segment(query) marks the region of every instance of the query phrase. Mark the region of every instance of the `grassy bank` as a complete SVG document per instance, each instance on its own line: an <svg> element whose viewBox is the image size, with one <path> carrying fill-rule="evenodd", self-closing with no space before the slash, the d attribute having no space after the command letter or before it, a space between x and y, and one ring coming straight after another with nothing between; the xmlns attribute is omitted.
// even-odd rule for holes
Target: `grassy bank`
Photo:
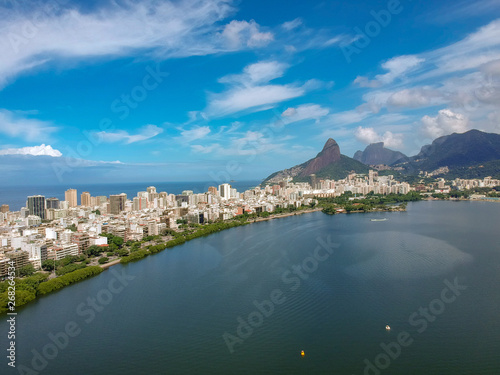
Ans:
<svg viewBox="0 0 500 375"><path fill-rule="evenodd" d="M35 299L39 296L44 295L96 275L103 271L102 267L90 266L63 275L59 277L48 280L49 273L41 272L36 273L31 276L23 278L18 278L6 281L0 283L0 315L9 311L8 305L9 301L9 286L15 285L15 309Z"/></svg>

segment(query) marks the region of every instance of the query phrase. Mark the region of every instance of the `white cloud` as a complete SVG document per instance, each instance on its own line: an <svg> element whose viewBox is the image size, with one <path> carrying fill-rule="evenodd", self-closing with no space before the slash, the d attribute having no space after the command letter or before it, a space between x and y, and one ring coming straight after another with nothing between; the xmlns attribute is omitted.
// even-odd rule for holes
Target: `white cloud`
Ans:
<svg viewBox="0 0 500 375"><path fill-rule="evenodd" d="M325 41L324 44L325 47L327 47L340 44L341 42L345 42L346 38L347 37L343 35L339 35Z"/></svg>
<svg viewBox="0 0 500 375"><path fill-rule="evenodd" d="M388 73L381 75L377 75L376 78L380 81L385 84L392 83L395 79L399 78L414 69L426 60L416 56L399 56L389 60L382 64L382 68L388 70Z"/></svg>
<svg viewBox="0 0 500 375"><path fill-rule="evenodd" d="M61 157L62 153L58 150L54 149L49 145L42 144L39 146L28 147L18 148L11 148L0 150L0 155L23 155L42 156Z"/></svg>
<svg viewBox="0 0 500 375"><path fill-rule="evenodd" d="M383 142L385 147L389 148L393 148L397 149L403 146L403 134L397 134L387 131L384 134L380 135L373 128L369 127L365 128L361 127L358 127L355 132L355 136L357 140L363 143L368 144L374 143Z"/></svg>
<svg viewBox="0 0 500 375"><path fill-rule="evenodd" d="M243 47L253 48L258 47L265 46L275 38L272 32L262 32L260 27L253 19L250 22L233 20L228 24L225 27L221 35L226 41L231 49L239 49Z"/></svg>
<svg viewBox="0 0 500 375"><path fill-rule="evenodd" d="M257 131L247 130L247 131L233 135L224 139L224 144L216 143L205 145L196 144L190 146L193 152L201 154L213 154L219 157L238 156L247 156L251 159L245 159L247 162L257 155L269 153L269 152L286 154L288 152L284 143L290 139L288 136L280 137L278 142L273 136L266 136L262 131Z"/></svg>
<svg viewBox="0 0 500 375"><path fill-rule="evenodd" d="M500 133L500 111L493 111L495 112L491 112L488 116L488 123L484 130L489 130L487 131L493 132Z"/></svg>
<svg viewBox="0 0 500 375"><path fill-rule="evenodd" d="M289 108L288 108L283 112L281 116L284 117L290 117L296 115L297 111L295 108L291 107Z"/></svg>
<svg viewBox="0 0 500 375"><path fill-rule="evenodd" d="M495 77L499 77L500 75L500 59L499 59L488 62L482 66L481 66L480 70L488 77L490 76Z"/></svg>
<svg viewBox="0 0 500 375"><path fill-rule="evenodd" d="M201 127L196 127L192 129L188 130L182 130L181 133L181 137L178 138L178 140L184 143L188 143L193 141L196 140L204 138L211 132L210 128L207 126L203 126Z"/></svg>
<svg viewBox="0 0 500 375"><path fill-rule="evenodd" d="M249 65L245 68L241 74L233 75L229 75L221 78L219 82L227 84L230 87L224 92L216 94L210 94L209 99L209 103L206 112L212 116L222 116L247 110L255 111L259 111L271 108L277 103L302 96L308 91L312 90L319 87L318 82L310 80L301 86L289 84L281 85L267 84L272 80L283 76L288 65L274 61L265 61Z"/></svg>
<svg viewBox="0 0 500 375"><path fill-rule="evenodd" d="M231 142L230 146L220 151L227 156L233 155L246 156L252 156L267 153L271 151L279 152L283 145L278 143L273 143L276 141L271 137L266 137L262 132L256 131L246 131L244 135L238 138L234 138ZM281 139L279 140L283 141L286 139Z"/></svg>
<svg viewBox="0 0 500 375"><path fill-rule="evenodd" d="M0 109L0 132L10 137L16 137L21 138L27 141L39 141L42 139L47 139L50 135L52 133L59 129L52 124L52 123L35 119L24 117L18 113L4 109Z"/></svg>
<svg viewBox="0 0 500 375"><path fill-rule="evenodd" d="M286 122L289 123L297 122L305 120L314 119L318 123L319 119L329 114L329 110L318 105L314 104L305 104L295 108L291 107L284 111L281 116L286 118Z"/></svg>
<svg viewBox="0 0 500 375"><path fill-rule="evenodd" d="M406 56L399 56L388 60L382 64L382 69L389 71L384 74L376 75L375 80L370 80L366 77L358 76L353 82L363 87L378 87L382 85L387 85L404 76L413 70L425 61L423 58L411 55Z"/></svg>
<svg viewBox="0 0 500 375"><path fill-rule="evenodd" d="M415 88L413 89L405 89L398 91L394 93L388 98L387 103L388 104L395 107L416 108L421 107L443 103L442 96L438 90L434 90L429 88Z"/></svg>
<svg viewBox="0 0 500 375"><path fill-rule="evenodd" d="M219 79L219 83L236 84L241 84L245 86L267 83L274 79L282 77L289 65L275 61L263 61L246 66L241 74L231 75L225 76Z"/></svg>
<svg viewBox="0 0 500 375"><path fill-rule="evenodd" d="M249 109L257 110L271 108L274 104L304 95L306 91L301 88L288 85L268 85L233 89L223 94L213 96L209 108L209 113L220 115L225 115L238 112Z"/></svg>
<svg viewBox="0 0 500 375"><path fill-rule="evenodd" d="M259 26L253 21L249 23L241 22L239 39L242 45L228 47L226 38L221 38L219 22L235 12L230 0L142 1L132 1L126 0L121 2L109 2L92 11L82 12L69 2L54 2L55 9L44 7L43 2L32 6L29 11L18 12L13 8L3 7L0 23L0 48L3 52L0 62L0 87L19 74L52 61L71 58L79 60L94 57L132 56L139 52L143 55L152 54L162 57L177 57L207 54L261 45L272 36L267 33L258 32ZM226 36L236 25L231 22L226 28Z"/></svg>
<svg viewBox="0 0 500 375"><path fill-rule="evenodd" d="M193 152L205 154L217 152L221 148L219 144L213 144L208 146L198 145L191 145L191 148Z"/></svg>
<svg viewBox="0 0 500 375"><path fill-rule="evenodd" d="M450 4L445 4L430 14L425 14L426 20L432 20L437 23L455 22L460 19L464 18L468 20L475 16L490 15L500 10L500 3L496 0L476 0L472 2L466 0L462 1L458 1Z"/></svg>
<svg viewBox="0 0 500 375"><path fill-rule="evenodd" d="M357 76L353 83L365 88L376 88L381 86L381 82L376 80L371 80L366 77L362 76Z"/></svg>
<svg viewBox="0 0 500 375"><path fill-rule="evenodd" d="M290 31L295 29L302 25L303 23L301 19L299 18L294 19L294 20L286 22L281 25L283 29L287 30L285 31Z"/></svg>
<svg viewBox="0 0 500 375"><path fill-rule="evenodd" d="M363 99L367 102L360 106L362 109L371 111L373 113L378 113L382 108L386 106L389 99L395 92L392 91L375 90L377 91L371 91L363 95Z"/></svg>
<svg viewBox="0 0 500 375"><path fill-rule="evenodd" d="M437 117L424 116L421 120L421 129L424 135L429 138L434 139L441 136L453 133L462 133L469 130L469 122L467 117L459 113L455 113L448 109L439 110Z"/></svg>
<svg viewBox="0 0 500 375"><path fill-rule="evenodd" d="M350 110L348 111L338 112L333 114L328 117L328 123L334 126L338 126L347 125L359 122L365 119L370 116L370 112L361 110Z"/></svg>
<svg viewBox="0 0 500 375"><path fill-rule="evenodd" d="M162 133L163 129L155 125L147 125L142 127L137 134L131 134L128 132L123 130L119 130L112 132L104 132L106 131L97 132L96 134L102 142L112 143L117 142L124 142L127 144L143 141L154 137Z"/></svg>

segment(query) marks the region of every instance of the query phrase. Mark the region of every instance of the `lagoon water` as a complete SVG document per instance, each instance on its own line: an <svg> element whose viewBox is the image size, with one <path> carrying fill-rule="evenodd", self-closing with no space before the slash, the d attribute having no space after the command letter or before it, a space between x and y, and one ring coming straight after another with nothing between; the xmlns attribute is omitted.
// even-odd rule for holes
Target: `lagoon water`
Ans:
<svg viewBox="0 0 500 375"><path fill-rule="evenodd" d="M17 318L17 370L9 369L5 355L0 365L2 374L18 373L20 364L31 368L34 355L41 353L55 358L46 360L45 368L37 373L54 375L137 374L418 374L426 375L500 374L500 207L497 203L432 201L408 204L408 212L358 214L329 216L318 212L239 227L193 241L126 266L117 265L98 276L42 298L19 310ZM55 353L49 336L63 331L69 322L80 332ZM404 346L399 353L393 344L393 359L386 355L381 346L396 341L401 332L407 332ZM0 343L5 354L7 325L4 317L0 323ZM124 287L112 282L117 273L129 275ZM255 305L273 299L281 304L265 305L265 316ZM239 324L242 337L228 346L222 336L237 338ZM93 308L88 305L88 297L101 301ZM421 308L430 308L428 318L423 318ZM453 295L449 283L460 286ZM373 222L369 219L384 217L387 221ZM331 255L321 245L330 247ZM247 326L249 318L254 327Z"/></svg>

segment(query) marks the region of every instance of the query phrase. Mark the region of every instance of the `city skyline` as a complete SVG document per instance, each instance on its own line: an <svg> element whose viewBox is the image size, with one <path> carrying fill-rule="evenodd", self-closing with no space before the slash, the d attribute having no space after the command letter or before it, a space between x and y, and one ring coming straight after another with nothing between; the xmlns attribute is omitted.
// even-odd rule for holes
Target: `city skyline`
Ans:
<svg viewBox="0 0 500 375"><path fill-rule="evenodd" d="M355 5L326 2L305 5L280 2L193 1L140 2L121 7L117 3L66 1L49 8L27 2L3 2L0 9L7 15L2 22L2 49L8 51L0 68L3 78L0 84L0 169L9 185L43 178L59 183L78 183L89 181L208 181L212 176L232 170L231 180L261 179L274 172L315 156L317 149L331 136L341 145L341 152L349 156L369 143L384 141L387 147L411 155L438 136L474 129L499 133L500 114L498 109L500 66L500 5L494 1L421 3L406 1L359 2Z"/></svg>

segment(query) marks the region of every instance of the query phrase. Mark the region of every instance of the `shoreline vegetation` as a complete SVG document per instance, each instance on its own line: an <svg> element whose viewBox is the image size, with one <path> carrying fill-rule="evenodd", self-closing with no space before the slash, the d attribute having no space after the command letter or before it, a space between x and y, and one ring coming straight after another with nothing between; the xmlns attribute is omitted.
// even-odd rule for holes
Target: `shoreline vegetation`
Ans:
<svg viewBox="0 0 500 375"><path fill-rule="evenodd" d="M149 236L140 241L129 241L124 243L123 238L104 233L102 235L108 237L109 249L97 246L91 246L82 254L78 256L69 256L59 261L47 260L42 263L42 271L36 272L31 265L22 271L15 280L15 295L16 309L34 300L38 297L61 289L67 286L97 275L113 265L119 264L127 264L185 243L191 240L232 228L249 224L320 211L330 215L343 213L392 212L406 211L407 202L423 200L425 197L415 191L405 194L376 195L371 193L363 197L355 197L352 193L348 192L340 196L328 198L316 197L317 203L297 208L293 206L286 208L277 207L273 213L265 212L250 214L245 213L229 220L202 224L190 224L180 219L179 230L167 229L159 236ZM0 283L0 314L8 313L8 288L10 279ZM464 196L458 197L440 195L429 197L436 200L451 199L465 199Z"/></svg>

